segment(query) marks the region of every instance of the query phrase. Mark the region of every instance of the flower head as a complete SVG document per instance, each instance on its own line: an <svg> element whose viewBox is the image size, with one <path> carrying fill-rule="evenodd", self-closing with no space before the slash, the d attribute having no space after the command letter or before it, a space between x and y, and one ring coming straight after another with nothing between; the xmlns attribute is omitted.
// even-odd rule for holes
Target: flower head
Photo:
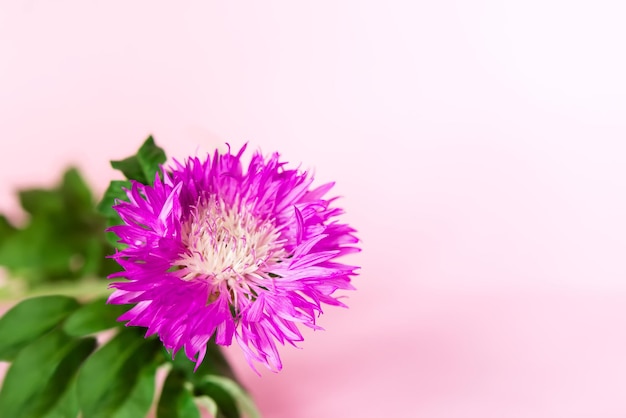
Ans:
<svg viewBox="0 0 626 418"><path fill-rule="evenodd" d="M190 158L183 163L176 162L156 178L152 187L135 182L127 193L129 202L119 201L115 208L124 224L110 228L126 247L113 256L124 270L109 277L126 279L110 284L115 290L108 300L112 304L136 304L119 319L130 325L148 327L147 335L158 334L165 347L175 353L181 349L198 365L203 361L210 338L220 345L230 345L235 338L251 366L256 360L276 372L282 368L276 342L294 344L303 339L297 324L317 329L316 316L322 313L322 304L345 306L333 293L339 289L353 289L350 280L357 268L334 261L337 257L357 251L354 229L335 220L343 211L333 206L334 199L324 199L333 183L310 189L313 179L305 173L286 168L276 152L266 159L257 151L245 171L241 160L245 145L237 154L216 152L204 160Z"/></svg>

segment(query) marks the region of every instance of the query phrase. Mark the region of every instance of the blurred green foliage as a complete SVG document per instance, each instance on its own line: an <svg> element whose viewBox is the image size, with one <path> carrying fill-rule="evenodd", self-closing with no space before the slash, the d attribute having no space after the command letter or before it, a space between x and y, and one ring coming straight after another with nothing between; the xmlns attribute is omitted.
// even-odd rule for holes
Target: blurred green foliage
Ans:
<svg viewBox="0 0 626 418"><path fill-rule="evenodd" d="M59 185L50 189L36 188L22 190L18 192L20 204L29 217L23 227L13 226L5 216L0 215L0 265L6 268L12 278L23 279L29 288L52 282L71 281L89 277L103 278L117 269L116 262L105 257L115 250L106 240L103 233L106 223L105 218L97 212L92 192L76 168L69 168L63 175Z"/></svg>

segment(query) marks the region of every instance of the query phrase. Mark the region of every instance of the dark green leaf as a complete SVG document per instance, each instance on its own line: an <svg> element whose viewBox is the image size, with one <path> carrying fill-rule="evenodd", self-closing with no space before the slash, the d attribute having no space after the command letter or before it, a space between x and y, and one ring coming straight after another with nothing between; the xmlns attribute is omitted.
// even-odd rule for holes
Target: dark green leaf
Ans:
<svg viewBox="0 0 626 418"><path fill-rule="evenodd" d="M76 418L79 414L79 406L76 391L76 377L75 375L69 386L54 407L46 413L46 415L42 418Z"/></svg>
<svg viewBox="0 0 626 418"><path fill-rule="evenodd" d="M151 408L153 401L155 389L155 381L157 365L149 365L141 370L136 383L128 397L110 418L133 418L146 416L147 411Z"/></svg>
<svg viewBox="0 0 626 418"><path fill-rule="evenodd" d="M29 189L27 190L23 190L18 192L20 203L25 211L32 215L46 213L59 213L63 211L64 203L62 195L53 190L35 189Z"/></svg>
<svg viewBox="0 0 626 418"><path fill-rule="evenodd" d="M76 168L70 168L64 173L60 190L65 201L65 208L69 209L72 213L78 214L91 211L93 207L93 197L90 189Z"/></svg>
<svg viewBox="0 0 626 418"><path fill-rule="evenodd" d="M124 174L127 179L131 180L135 180L143 184L147 184L148 181L137 156L132 156L122 160L111 161L111 166L115 169L120 171Z"/></svg>
<svg viewBox="0 0 626 418"><path fill-rule="evenodd" d="M152 184L161 164L166 161L165 151L156 145L151 135L141 146L136 155L121 160L111 161L112 167L121 171L129 179L122 181L112 181L106 191L103 198L97 208L99 212L107 218L107 228L123 223L113 207L118 200L129 201L124 189L132 189L131 179L144 184ZM123 244L118 243L119 237L111 232L106 232L106 239L114 248L123 249Z"/></svg>
<svg viewBox="0 0 626 418"><path fill-rule="evenodd" d="M199 398L206 397L211 399L213 404L218 408L218 417L228 418L233 417L239 417L241 412L245 412L249 418L257 418L261 416L249 395L236 381L234 373L219 347L211 340L207 346L207 354L198 369L194 372L195 363L191 361L181 354L178 355L171 361L179 376L183 376L186 382L194 387L194 397Z"/></svg>
<svg viewBox="0 0 626 418"><path fill-rule="evenodd" d="M197 406L194 402L193 396L189 389L185 374L180 370L173 368L168 375L165 381L159 402L157 408L157 418L200 418L200 414Z"/></svg>
<svg viewBox="0 0 626 418"><path fill-rule="evenodd" d="M46 334L22 350L10 367L5 378L0 396L0 416L16 418L25 417L25 418L42 416L61 398L68 387L74 374L85 357L89 355L95 346L95 339L75 340L58 330Z"/></svg>
<svg viewBox="0 0 626 418"><path fill-rule="evenodd" d="M75 391L74 378L76 373L83 362L96 348L96 340L92 338L73 340L71 350L67 353L56 369L53 376L49 379L45 390L37 398L35 411L31 416L42 416L46 413L53 410L58 405L61 411L69 407L63 397L67 394L72 402L75 409L74 418L78 412L78 404L75 398L75 393L65 393L71 391Z"/></svg>
<svg viewBox="0 0 626 418"><path fill-rule="evenodd" d="M79 306L78 302L72 298L64 296L43 296L25 300L19 303L7 312L0 320L0 360L12 360L21 349L57 325Z"/></svg>
<svg viewBox="0 0 626 418"><path fill-rule="evenodd" d="M207 345L207 351L204 359L196 371L195 369L195 362L193 362L181 353L180 353L171 361L176 368L182 370L185 374L187 379L195 384L201 381L202 378L207 375L219 375L224 376L236 381L235 374L226 358L224 356L220 347L214 343L213 337Z"/></svg>
<svg viewBox="0 0 626 418"><path fill-rule="evenodd" d="M63 329L68 335L75 336L83 336L123 325L116 319L128 310L128 306L120 305L106 304L108 298L104 297L95 300L81 307L69 316L63 325Z"/></svg>
<svg viewBox="0 0 626 418"><path fill-rule="evenodd" d="M110 341L97 351L87 360L79 373L78 380L78 396L83 418L109 418L115 416L130 399L136 386L141 381L142 369L153 367L156 354L161 349L161 343L155 339L144 339L142 333L143 329L131 328L125 328Z"/></svg>
<svg viewBox="0 0 626 418"><path fill-rule="evenodd" d="M18 230L8 221L8 220L4 215L0 215L0 245L10 236Z"/></svg>
<svg viewBox="0 0 626 418"><path fill-rule="evenodd" d="M208 380L196 388L196 395L200 394L206 396L207 396L213 400L217 406L219 415L225 418L240 418L240 412L236 401L231 394L225 390L222 386Z"/></svg>
<svg viewBox="0 0 626 418"><path fill-rule="evenodd" d="M76 168L69 168L63 175L61 184L58 188L46 189L42 189L36 188L19 191L20 202L25 211L32 215L39 214L58 214L67 211L75 215L90 210L93 206L92 195L89 188Z"/></svg>
<svg viewBox="0 0 626 418"><path fill-rule="evenodd" d="M206 391L209 392L219 388L224 393L228 394L229 398L233 400L237 406L238 410L244 412L248 418L260 418L261 416L252 399L240 385L231 379L221 376L213 375L203 376L201 383L197 387L197 393L202 394ZM219 409L221 407L218 399L212 397L217 404ZM211 396L207 392L206 396ZM220 409L221 413L225 412Z"/></svg>
<svg viewBox="0 0 626 418"><path fill-rule="evenodd" d="M166 159L166 154L161 148L156 145L152 136L149 136L140 148L137 154L137 158L144 174L147 180L147 184L152 184L161 164L165 163Z"/></svg>
<svg viewBox="0 0 626 418"><path fill-rule="evenodd" d="M143 184L152 184L161 164L165 163L166 159L165 151L156 145L152 136L149 136L139 149L136 155L131 156L121 160L111 161L111 166L124 174L127 179L137 181Z"/></svg>

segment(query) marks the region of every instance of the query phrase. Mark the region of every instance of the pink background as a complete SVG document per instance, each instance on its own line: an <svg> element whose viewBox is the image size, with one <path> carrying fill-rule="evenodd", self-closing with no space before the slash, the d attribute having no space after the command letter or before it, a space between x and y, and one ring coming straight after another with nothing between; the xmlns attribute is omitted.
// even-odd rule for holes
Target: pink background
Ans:
<svg viewBox="0 0 626 418"><path fill-rule="evenodd" d="M245 141L265 152L277 150L295 164L316 168L319 183L335 179L349 222L359 229L364 252L350 260L363 265L347 310L329 308L320 321L327 331L306 334L303 350L282 349L285 368L280 374L253 375L235 347L230 354L267 417L626 417L626 167L625 163L626 57L624 50L626 8L621 1L494 0L458 1L288 1L241 2L199 1L1 1L0 9L0 210L19 218L13 191L22 185L51 185L67 163L77 163L100 193L113 174L107 161L131 154L149 133L175 158L211 150L227 141L238 147Z"/></svg>

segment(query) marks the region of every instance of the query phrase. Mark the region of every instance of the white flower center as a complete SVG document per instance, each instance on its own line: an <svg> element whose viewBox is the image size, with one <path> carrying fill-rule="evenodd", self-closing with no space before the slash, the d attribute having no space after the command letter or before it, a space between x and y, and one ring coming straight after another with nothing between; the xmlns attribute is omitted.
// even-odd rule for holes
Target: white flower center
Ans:
<svg viewBox="0 0 626 418"><path fill-rule="evenodd" d="M271 220L260 220L251 215L244 209L228 208L223 201L210 197L207 203L202 203L192 209L193 213L181 227L181 240L188 250L173 264L182 268L179 272L181 279L186 280L201 279L208 280L216 287L225 282L232 293L237 293L234 289L249 290L249 282L259 279L264 280L266 276L261 274L266 267L280 260L284 253L279 237L279 233Z"/></svg>

